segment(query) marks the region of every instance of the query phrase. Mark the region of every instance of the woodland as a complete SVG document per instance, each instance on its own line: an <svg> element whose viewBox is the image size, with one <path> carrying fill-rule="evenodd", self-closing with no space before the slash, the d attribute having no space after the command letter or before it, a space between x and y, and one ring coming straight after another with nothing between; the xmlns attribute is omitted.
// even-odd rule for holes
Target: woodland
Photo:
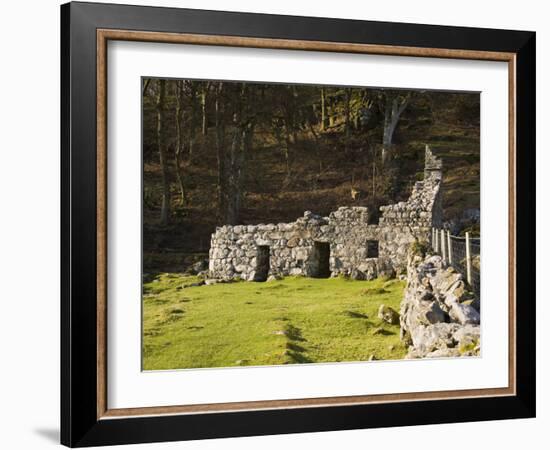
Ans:
<svg viewBox="0 0 550 450"><path fill-rule="evenodd" d="M479 231L479 150L480 112L479 93L424 91L361 87L282 84L202 80L144 78L142 86L143 222L144 269L146 273L181 272L207 257L211 233L220 225L292 222L307 209L324 216L341 206L368 206L375 222L379 206L407 199L415 181L421 180L426 143L444 161L443 203L445 219L454 232Z"/></svg>

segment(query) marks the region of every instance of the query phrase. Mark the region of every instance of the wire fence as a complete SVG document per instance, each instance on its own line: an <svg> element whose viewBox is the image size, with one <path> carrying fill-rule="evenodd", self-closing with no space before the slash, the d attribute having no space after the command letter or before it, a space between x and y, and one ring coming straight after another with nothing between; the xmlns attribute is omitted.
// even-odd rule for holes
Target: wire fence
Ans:
<svg viewBox="0 0 550 450"><path fill-rule="evenodd" d="M446 263L454 268L461 273L470 285L473 291L479 296L480 290L480 238L472 238L467 232L465 237L453 236L449 231L433 228L432 231L432 247L435 252L441 255Z"/></svg>

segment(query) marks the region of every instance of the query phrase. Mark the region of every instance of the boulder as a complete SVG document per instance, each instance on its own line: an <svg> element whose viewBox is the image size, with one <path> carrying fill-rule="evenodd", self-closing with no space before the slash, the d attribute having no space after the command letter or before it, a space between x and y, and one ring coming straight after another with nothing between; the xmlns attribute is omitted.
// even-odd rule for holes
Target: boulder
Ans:
<svg viewBox="0 0 550 450"><path fill-rule="evenodd" d="M391 279L396 277L396 272L392 263L389 258L380 257L377 261L376 267L377 275L380 277Z"/></svg>
<svg viewBox="0 0 550 450"><path fill-rule="evenodd" d="M453 334L457 328L457 324L442 323L438 323L428 326L419 326L411 330L411 337L414 347L419 355L425 356L430 353L439 349L455 348L456 343L453 339Z"/></svg>
<svg viewBox="0 0 550 450"><path fill-rule="evenodd" d="M463 304L472 306L476 311L480 312L480 300L478 296L474 296L473 298L470 298L461 302Z"/></svg>
<svg viewBox="0 0 550 450"><path fill-rule="evenodd" d="M435 284L438 286L438 290L442 293L446 293L459 281L463 279L463 276L452 267L448 267L447 269L443 270L438 270L431 284Z"/></svg>
<svg viewBox="0 0 550 450"><path fill-rule="evenodd" d="M192 268L195 273L199 273L208 270L209 264L208 259L203 259L193 264Z"/></svg>
<svg viewBox="0 0 550 450"><path fill-rule="evenodd" d="M446 314L442 309L437 301L433 301L429 306L422 311L422 315L426 322L433 324L446 321Z"/></svg>
<svg viewBox="0 0 550 450"><path fill-rule="evenodd" d="M378 311L378 318L382 319L384 321L389 324L395 325L399 324L400 320L400 315L394 309L383 304L381 304Z"/></svg>
<svg viewBox="0 0 550 450"><path fill-rule="evenodd" d="M365 273L357 269L353 269L350 274L350 277L351 279L360 281L367 280L367 277Z"/></svg>
<svg viewBox="0 0 550 450"><path fill-rule="evenodd" d="M205 270L197 273L197 277L201 279L204 279L208 277L208 272L209 271Z"/></svg>
<svg viewBox="0 0 550 450"><path fill-rule="evenodd" d="M459 323L463 325L470 324L480 324L480 315L474 307L466 304L457 303L453 303L450 309L449 315L452 321Z"/></svg>
<svg viewBox="0 0 550 450"><path fill-rule="evenodd" d="M475 325L467 325L458 328L453 334L453 339L457 342L456 346L459 352L463 356L478 356L480 353L480 327Z"/></svg>

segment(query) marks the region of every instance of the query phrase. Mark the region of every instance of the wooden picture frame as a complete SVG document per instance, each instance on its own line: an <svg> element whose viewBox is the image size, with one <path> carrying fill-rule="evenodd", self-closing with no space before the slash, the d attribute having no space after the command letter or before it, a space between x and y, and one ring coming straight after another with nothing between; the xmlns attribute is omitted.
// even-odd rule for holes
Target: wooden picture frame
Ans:
<svg viewBox="0 0 550 450"><path fill-rule="evenodd" d="M335 430L451 422L534 417L535 413L535 94L535 33L529 32L313 18L85 3L76 2L61 6L61 119L62 256L61 367L61 442L69 447ZM106 316L107 231L106 227L107 181L106 53L108 40L116 40L351 53L506 61L509 68L509 293L509 384L507 388L361 396L211 404L198 406L180 405L127 409L110 409L107 404Z"/></svg>

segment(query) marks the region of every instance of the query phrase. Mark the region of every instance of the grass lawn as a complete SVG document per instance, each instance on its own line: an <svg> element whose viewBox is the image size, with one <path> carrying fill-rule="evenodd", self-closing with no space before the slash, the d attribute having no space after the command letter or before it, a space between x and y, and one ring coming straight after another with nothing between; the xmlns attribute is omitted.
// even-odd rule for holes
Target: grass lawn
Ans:
<svg viewBox="0 0 550 450"><path fill-rule="evenodd" d="M405 283L395 280L352 281L340 278L328 279L315 279L299 277L288 277L283 280L263 283L243 282L181 288L186 284L197 282L196 278L174 273L164 273L144 281L143 298L143 370L289 364L349 361L365 361L372 357L376 359L402 359L407 352L399 339L399 325L387 325L377 318L377 310L382 303L398 311Z"/></svg>

